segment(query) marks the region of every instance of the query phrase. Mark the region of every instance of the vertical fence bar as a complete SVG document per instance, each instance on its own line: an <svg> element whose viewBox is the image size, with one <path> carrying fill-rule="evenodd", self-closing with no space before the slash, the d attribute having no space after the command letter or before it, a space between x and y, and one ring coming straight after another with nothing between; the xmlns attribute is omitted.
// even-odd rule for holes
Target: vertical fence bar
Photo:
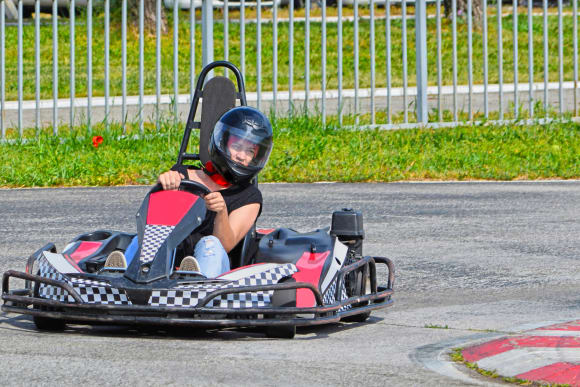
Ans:
<svg viewBox="0 0 580 387"><path fill-rule="evenodd" d="M559 114L562 115L563 113L563 31L562 8L562 0L558 0L558 47L559 69Z"/></svg>
<svg viewBox="0 0 580 387"><path fill-rule="evenodd" d="M23 106L23 0L18 0L18 6L17 35L18 33L17 42L17 76L18 110L18 125L19 135L21 139L23 135L23 114L22 110Z"/></svg>
<svg viewBox="0 0 580 387"><path fill-rule="evenodd" d="M578 19L577 21L578 15L578 7L577 0L573 0L573 39L574 71L574 95L573 99L574 103L574 114L575 118L578 114L577 103L578 74Z"/></svg>
<svg viewBox="0 0 580 387"><path fill-rule="evenodd" d="M189 102L191 103L193 101L193 97L195 88L195 22L195 12L196 12L194 0L190 0L190 69L189 73L190 83L190 98Z"/></svg>
<svg viewBox="0 0 580 387"><path fill-rule="evenodd" d="M425 2L420 1L415 3L415 23L416 55L416 82L417 86L416 107L416 121L425 124L428 122L428 112L427 89L428 82L427 77L427 21L426 6Z"/></svg>
<svg viewBox="0 0 580 387"><path fill-rule="evenodd" d="M472 20L472 0L468 0L467 5L468 37L468 86L469 90L468 105L468 113L469 121L473 121L473 110L472 106L473 100L473 71L472 58L473 50L472 43L473 45L472 34L473 25Z"/></svg>
<svg viewBox="0 0 580 387"><path fill-rule="evenodd" d="M156 130L159 131L160 129L160 113L161 91L161 0L157 0L156 3L156 105L155 112Z"/></svg>
<svg viewBox="0 0 580 387"><path fill-rule="evenodd" d="M534 77L533 62L533 14L532 16L533 8L533 1L528 1L528 67L529 89L529 95L528 93L529 103L528 107L529 109L529 117L532 118L534 117L534 103L533 88L534 84L533 81Z"/></svg>
<svg viewBox="0 0 580 387"><path fill-rule="evenodd" d="M514 118L517 119L519 115L518 85L518 22L518 0L513 0L513 60L514 62L513 66L514 77L513 75L514 87Z"/></svg>
<svg viewBox="0 0 580 387"><path fill-rule="evenodd" d="M4 121L5 107L5 50L5 6L5 0L0 0L0 123L1 139L4 140L6 136L6 129Z"/></svg>
<svg viewBox="0 0 580 387"><path fill-rule="evenodd" d="M39 135L40 127L41 126L40 119L40 52L40 0L35 0L35 103L36 101L35 110L35 125L37 137Z"/></svg>
<svg viewBox="0 0 580 387"><path fill-rule="evenodd" d="M294 0L290 0L289 3L289 54L289 100L289 109L291 115L294 111L293 94L293 61L294 25ZM343 0L338 0L341 2Z"/></svg>
<svg viewBox="0 0 580 387"><path fill-rule="evenodd" d="M92 71L92 0L88 0L87 7L87 129L90 134L92 127L92 85L92 80L93 76Z"/></svg>
<svg viewBox="0 0 580 387"><path fill-rule="evenodd" d="M543 0L543 37L544 75L544 112L546 118L548 115L548 0Z"/></svg>
<svg viewBox="0 0 580 387"><path fill-rule="evenodd" d="M214 25L213 16L213 9L212 0L202 0L202 67L204 67L210 63L214 61L214 44L213 29ZM212 70L208 75L208 78L212 76L213 72Z"/></svg>
<svg viewBox="0 0 580 387"><path fill-rule="evenodd" d="M122 123L123 133L126 133L127 109L126 103L127 89L127 0L122 0L122 24L121 28L122 34L122 75Z"/></svg>
<svg viewBox="0 0 580 387"><path fill-rule="evenodd" d="M386 36L387 64L386 62L387 80L387 120L388 124L392 124L392 117L391 113L392 109L391 88L392 79L391 78L391 20L391 5L390 0L386 0L385 8L386 12L386 33L385 31Z"/></svg>
<svg viewBox="0 0 580 387"><path fill-rule="evenodd" d="M457 5L456 0L452 0L452 50L453 62L452 66L453 76L453 121L458 122L457 90Z"/></svg>
<svg viewBox="0 0 580 387"><path fill-rule="evenodd" d="M229 59L229 8L229 4L228 0L224 0L223 6L224 34L224 60L228 61ZM229 75L228 74L227 69L224 68L225 76Z"/></svg>
<svg viewBox="0 0 580 387"><path fill-rule="evenodd" d="M371 53L370 51L371 70L370 68L371 76L371 124L376 124L375 103L375 20L374 9L375 5L374 0L370 0L370 47Z"/></svg>
<svg viewBox="0 0 580 387"><path fill-rule="evenodd" d="M69 34L70 36L70 98L70 124L71 130L74 126L75 106L75 0L70 0L69 22L70 30Z"/></svg>
<svg viewBox="0 0 580 387"><path fill-rule="evenodd" d="M310 16L311 0L305 0L305 86L304 84L305 92L305 98L304 107L307 113L310 110L308 105L309 101L309 95L310 87L309 89L310 75L310 20Z"/></svg>
<svg viewBox="0 0 580 387"><path fill-rule="evenodd" d="M278 54L277 56L278 48L278 19L277 10L278 6L276 1L274 0L272 5L273 9L273 88L273 104L274 108L270 110L273 110L274 114L276 114L277 102L277 93L278 61Z"/></svg>
<svg viewBox="0 0 580 387"><path fill-rule="evenodd" d="M139 96L138 119L139 131L142 135L144 132L143 108L144 90L144 0L139 0Z"/></svg>
<svg viewBox="0 0 580 387"><path fill-rule="evenodd" d="M406 9L406 1L402 1L401 5L402 11L402 50L403 72L403 97L404 119L404 123L408 123L407 95L407 38Z"/></svg>
<svg viewBox="0 0 580 387"><path fill-rule="evenodd" d="M261 9L262 7L261 0L257 0L257 18L256 22L257 30L256 28L257 34L257 48L256 52L257 52L256 58L257 62L257 107L259 111L261 108L262 97L261 94L261 45Z"/></svg>
<svg viewBox="0 0 580 387"><path fill-rule="evenodd" d="M354 63L355 67L354 71L355 91L355 121L358 126L359 123L359 66L359 13L358 15L359 7L358 0L354 0Z"/></svg>
<svg viewBox="0 0 580 387"><path fill-rule="evenodd" d="M177 126L178 120L178 107L179 85L179 53L178 49L179 40L178 42L179 20L179 7L178 9L179 2L178 0L174 0L173 5L173 78L174 94L173 113L174 125Z"/></svg>
<svg viewBox="0 0 580 387"><path fill-rule="evenodd" d="M53 0L52 9L52 22L53 56L53 72L52 76L53 86L53 134L56 136L58 133L58 65L58 22L57 18L58 8L58 0Z"/></svg>
<svg viewBox="0 0 580 387"><path fill-rule="evenodd" d="M109 130L110 114L109 94L110 86L110 81L109 76L110 72L109 65L110 28L109 24L110 22L110 0L105 0L104 6L105 10L104 29L104 92L105 116L104 120L105 126L105 130Z"/></svg>
<svg viewBox="0 0 580 387"><path fill-rule="evenodd" d="M245 6L245 0L241 0L240 19L240 54L241 68L242 74L246 75L245 74ZM289 40L292 42L292 39Z"/></svg>
<svg viewBox="0 0 580 387"><path fill-rule="evenodd" d="M441 122L443 121L442 109L441 105L442 91L442 61L441 42L442 38L441 29L441 0L436 0L436 30L437 52L437 90L438 96L437 101L438 121Z"/></svg>
<svg viewBox="0 0 580 387"><path fill-rule="evenodd" d="M483 45L483 65L484 87L484 115L485 119L488 119L489 115L488 90L488 38L487 9L487 0L482 0L483 26L483 39L482 43Z"/></svg>
<svg viewBox="0 0 580 387"><path fill-rule="evenodd" d="M324 126L326 123L326 63L327 59L326 56L327 52L326 29L326 0L322 0L322 59L321 57L322 63L322 121Z"/></svg>
<svg viewBox="0 0 580 387"><path fill-rule="evenodd" d="M343 120L343 97L342 93L343 85L343 26L342 22L343 6L343 0L338 0L338 17L337 32L338 48L337 46L338 54L338 62L337 66L338 76L338 102L339 126L342 126Z"/></svg>
<svg viewBox="0 0 580 387"><path fill-rule="evenodd" d="M497 24L498 44L498 73L499 93L498 97L499 109L499 119L502 120L503 118L503 55L502 22L502 1L497 1Z"/></svg>

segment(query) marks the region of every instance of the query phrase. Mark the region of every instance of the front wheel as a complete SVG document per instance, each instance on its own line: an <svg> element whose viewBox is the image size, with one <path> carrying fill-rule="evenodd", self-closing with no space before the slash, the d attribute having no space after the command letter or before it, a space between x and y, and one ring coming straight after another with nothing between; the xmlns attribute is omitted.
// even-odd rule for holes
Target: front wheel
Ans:
<svg viewBox="0 0 580 387"><path fill-rule="evenodd" d="M291 339L295 337L296 331L296 325L282 325L280 326L271 326L266 328L265 331L267 337L272 338Z"/></svg>
<svg viewBox="0 0 580 387"><path fill-rule="evenodd" d="M37 330L48 331L62 331L66 328L66 324L64 320L50 318L46 317L38 316L34 316L33 321L36 326Z"/></svg>

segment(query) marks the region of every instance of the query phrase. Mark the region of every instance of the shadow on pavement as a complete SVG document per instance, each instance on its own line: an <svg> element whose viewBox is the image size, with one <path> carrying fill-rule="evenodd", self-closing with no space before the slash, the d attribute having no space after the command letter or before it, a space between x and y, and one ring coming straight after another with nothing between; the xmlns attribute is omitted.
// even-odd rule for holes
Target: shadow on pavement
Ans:
<svg viewBox="0 0 580 387"><path fill-rule="evenodd" d="M212 340L232 341L237 340L280 340L266 337L262 328L235 328L213 329L184 328L149 326L143 326L81 325L69 324L65 330L60 332L42 331L43 334L52 335L59 334L72 335L79 334L104 337L120 337L151 339ZM294 340L312 340L326 338L334 334L377 323L385 319L379 317L372 316L364 323L336 323L324 325L305 327L297 327L297 332ZM0 316L0 330L5 330L19 332L39 333L35 326L31 316L20 315L14 316L2 312Z"/></svg>

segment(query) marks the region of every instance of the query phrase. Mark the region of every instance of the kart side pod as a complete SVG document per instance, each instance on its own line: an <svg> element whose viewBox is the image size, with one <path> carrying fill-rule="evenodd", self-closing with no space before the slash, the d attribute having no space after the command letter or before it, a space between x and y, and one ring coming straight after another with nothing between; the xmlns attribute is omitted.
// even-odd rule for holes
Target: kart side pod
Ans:
<svg viewBox="0 0 580 387"><path fill-rule="evenodd" d="M362 212L348 208L343 208L342 210L333 212L330 235L335 236L343 243L353 246L357 254L362 254L362 241L364 237L363 219Z"/></svg>

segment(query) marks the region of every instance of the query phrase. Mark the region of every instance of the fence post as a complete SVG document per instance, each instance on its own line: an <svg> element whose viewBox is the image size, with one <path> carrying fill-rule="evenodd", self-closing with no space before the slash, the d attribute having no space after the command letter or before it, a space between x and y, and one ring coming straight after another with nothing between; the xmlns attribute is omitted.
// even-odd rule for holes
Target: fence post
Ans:
<svg viewBox="0 0 580 387"><path fill-rule="evenodd" d="M416 104L417 106L417 121L423 123L428 123L427 83L427 46L426 23L426 1L416 1L415 5L416 58L416 68L417 90Z"/></svg>
<svg viewBox="0 0 580 387"><path fill-rule="evenodd" d="M213 0L203 0L202 5L202 66L204 67L210 63L214 61L213 29Z"/></svg>

